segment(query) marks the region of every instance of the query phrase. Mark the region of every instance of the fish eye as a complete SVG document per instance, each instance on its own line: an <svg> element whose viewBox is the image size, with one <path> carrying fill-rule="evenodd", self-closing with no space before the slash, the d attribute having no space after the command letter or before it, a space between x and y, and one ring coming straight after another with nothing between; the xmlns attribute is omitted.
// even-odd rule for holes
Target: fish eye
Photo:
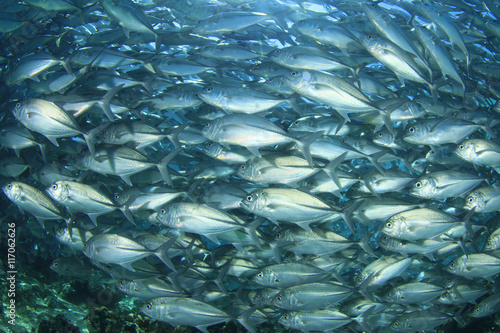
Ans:
<svg viewBox="0 0 500 333"><path fill-rule="evenodd" d="M459 149L463 150L464 149L464 145L459 145Z"/></svg>
<svg viewBox="0 0 500 333"><path fill-rule="evenodd" d="M119 195L117 194L113 197L117 200L119 199Z"/></svg>
<svg viewBox="0 0 500 333"><path fill-rule="evenodd" d="M363 281L361 277L357 277L359 278L356 278L356 280L358 283Z"/></svg>
<svg viewBox="0 0 500 333"><path fill-rule="evenodd" d="M58 266L58 262L54 262L53 265L53 267L57 267Z"/></svg>
<svg viewBox="0 0 500 333"><path fill-rule="evenodd" d="M415 182L415 187L417 188L421 188L422 187L422 183L421 182L417 182L416 184Z"/></svg>
<svg viewBox="0 0 500 333"><path fill-rule="evenodd" d="M387 222L386 225L387 228L392 228L392 223L391 222Z"/></svg>
<svg viewBox="0 0 500 333"><path fill-rule="evenodd" d="M382 131L381 133L380 131L378 134L379 137L382 137L383 135Z"/></svg>
<svg viewBox="0 0 500 333"><path fill-rule="evenodd" d="M153 309L152 308L152 304L151 303L147 303L149 304L146 304L146 308L149 310Z"/></svg>
<svg viewBox="0 0 500 333"><path fill-rule="evenodd" d="M283 318L286 320L288 320L288 315L284 315Z"/></svg>
<svg viewBox="0 0 500 333"><path fill-rule="evenodd" d="M299 125L300 123L297 119L294 123L294 125Z"/></svg>
<svg viewBox="0 0 500 333"><path fill-rule="evenodd" d="M269 77L268 82L273 82L274 80L274 78L270 78Z"/></svg>
<svg viewBox="0 0 500 333"><path fill-rule="evenodd" d="M297 71L293 71L289 74L293 77L294 77L298 75L298 72Z"/></svg>
<svg viewBox="0 0 500 333"><path fill-rule="evenodd" d="M16 103L15 107L18 108L20 108L21 104L20 103Z"/></svg>
<svg viewBox="0 0 500 333"><path fill-rule="evenodd" d="M276 282L279 282L279 279L277 278L276 277L274 281Z"/></svg>
<svg viewBox="0 0 500 333"><path fill-rule="evenodd" d="M7 187L8 190L12 189L12 184L8 184Z"/></svg>
<svg viewBox="0 0 500 333"><path fill-rule="evenodd" d="M485 246L489 247L490 245L491 247L491 242L489 241L488 240L485 244Z"/></svg>
<svg viewBox="0 0 500 333"><path fill-rule="evenodd" d="M279 50L275 50L275 54L277 54L281 53L281 50L277 49Z"/></svg>
<svg viewBox="0 0 500 333"><path fill-rule="evenodd" d="M243 170L247 169L246 168L245 164L244 164L242 165L241 165L240 169Z"/></svg>
<svg viewBox="0 0 500 333"><path fill-rule="evenodd" d="M468 202L471 203L473 202L473 198L471 196L469 199L468 197Z"/></svg>
<svg viewBox="0 0 500 333"><path fill-rule="evenodd" d="M409 133L414 133L415 132L415 128L413 126L408 129Z"/></svg>
<svg viewBox="0 0 500 333"><path fill-rule="evenodd" d="M399 322L398 321L394 321L393 325L397 327L399 324Z"/></svg>
<svg viewBox="0 0 500 333"><path fill-rule="evenodd" d="M207 128L211 125L210 124L208 121L205 125L206 129Z"/></svg>
<svg viewBox="0 0 500 333"><path fill-rule="evenodd" d="M53 184L52 187L53 190L55 190L59 187L58 186L57 184Z"/></svg>
<svg viewBox="0 0 500 333"><path fill-rule="evenodd" d="M278 232L275 237L278 239L282 237L281 232Z"/></svg>
<svg viewBox="0 0 500 333"><path fill-rule="evenodd" d="M264 277L263 276L263 274L262 273L258 273L257 277L258 276L260 278Z"/></svg>
<svg viewBox="0 0 500 333"><path fill-rule="evenodd" d="M86 243L84 243L83 247L84 245L84 248L88 247L88 244Z"/></svg>
<svg viewBox="0 0 500 333"><path fill-rule="evenodd" d="M166 213L165 209L161 209L160 212L161 214L165 214Z"/></svg>
<svg viewBox="0 0 500 333"><path fill-rule="evenodd" d="M253 201L253 199L252 195L250 195L246 197L246 200L249 201Z"/></svg>
<svg viewBox="0 0 500 333"><path fill-rule="evenodd" d="M214 143L211 142L207 143L206 147L210 148L211 146L212 148L213 144Z"/></svg>
<svg viewBox="0 0 500 333"><path fill-rule="evenodd" d="M454 267L455 266L455 262L452 262L450 265L450 267Z"/></svg>
<svg viewBox="0 0 500 333"><path fill-rule="evenodd" d="M279 295L276 299L278 300L276 301L281 301L282 299L281 295L280 297Z"/></svg>
<svg viewBox="0 0 500 333"><path fill-rule="evenodd" d="M367 38L371 40L372 38L373 40L373 35L368 35Z"/></svg>
<svg viewBox="0 0 500 333"><path fill-rule="evenodd" d="M212 87L208 87L204 90L209 93L212 92L213 88Z"/></svg>

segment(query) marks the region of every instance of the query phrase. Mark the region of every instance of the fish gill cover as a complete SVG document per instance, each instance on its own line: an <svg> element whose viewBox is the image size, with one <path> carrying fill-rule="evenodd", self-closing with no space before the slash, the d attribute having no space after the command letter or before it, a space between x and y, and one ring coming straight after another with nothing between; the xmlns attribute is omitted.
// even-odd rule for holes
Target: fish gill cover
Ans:
<svg viewBox="0 0 500 333"><path fill-rule="evenodd" d="M247 1L5 0L0 14L1 74L0 155L2 230L0 268L7 287L2 293L3 332L168 332L177 326L205 332L351 331L358 332L447 332L495 330L500 303L497 280L500 269L499 186L500 145L498 141L500 58L500 13L497 1L301 1L297 0Z"/></svg>

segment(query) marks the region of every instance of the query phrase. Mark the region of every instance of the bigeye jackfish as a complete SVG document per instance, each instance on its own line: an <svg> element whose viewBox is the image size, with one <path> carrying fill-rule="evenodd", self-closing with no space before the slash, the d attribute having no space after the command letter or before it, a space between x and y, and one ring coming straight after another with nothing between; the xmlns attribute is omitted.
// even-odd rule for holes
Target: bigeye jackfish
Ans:
<svg viewBox="0 0 500 333"><path fill-rule="evenodd" d="M167 165L179 152L179 150L175 150L168 154L158 163L153 162L137 150L125 146L113 145L102 145L97 148L95 155L85 154L75 161L75 166L80 169L89 170L105 175L115 175L120 177L126 184L131 185L130 175L131 176L143 171L147 170L156 166L160 172L164 181L169 185L172 185L170 175L167 169Z"/></svg>
<svg viewBox="0 0 500 333"><path fill-rule="evenodd" d="M117 234L99 234L93 236L84 243L83 253L91 259L104 264L117 264L129 270L133 271L131 263L152 255L156 256L168 267L173 270L176 270L170 259L166 256L166 252L174 243L176 238L172 238L157 249L155 250L150 250L142 245L126 237L121 236Z"/></svg>
<svg viewBox="0 0 500 333"><path fill-rule="evenodd" d="M229 114L206 124L202 132L203 136L224 146L237 145L245 147L255 155L260 157L259 148L270 145L293 142L299 146L310 166L313 166L312 158L309 151L309 144L321 136L322 132L312 134L302 138L298 139L289 135L281 128L264 118L248 114Z"/></svg>
<svg viewBox="0 0 500 333"><path fill-rule="evenodd" d="M5 195L15 204L16 204L21 211L25 211L31 214L43 225L43 221L46 220L63 219L63 216L59 209L43 192L30 185L19 182L10 182L3 187L2 189Z"/></svg>
<svg viewBox="0 0 500 333"><path fill-rule="evenodd" d="M40 133L44 136L56 146L59 146L57 139L59 138L83 135L91 155L93 156L95 152L93 140L94 131L86 132L82 131L74 119L52 102L45 100L36 98L32 98L17 103L12 111L15 118L23 125L30 130Z"/></svg>
<svg viewBox="0 0 500 333"><path fill-rule="evenodd" d="M98 216L114 211L118 209L122 211L125 216L130 222L134 223L134 220L130 213L125 206L121 207L114 202L102 192L89 185L71 181L56 181L45 190L54 200L63 205L71 212L81 212L88 215L94 224L97 225L96 220Z"/></svg>
<svg viewBox="0 0 500 333"><path fill-rule="evenodd" d="M324 222L328 220L335 220L340 218L342 213L313 195L307 193L296 189L286 188L268 187L268 188L256 190L248 195L245 199L241 201L241 207L250 212L268 219L277 224L279 221L290 224L295 224L310 232L310 224L317 222Z"/></svg>

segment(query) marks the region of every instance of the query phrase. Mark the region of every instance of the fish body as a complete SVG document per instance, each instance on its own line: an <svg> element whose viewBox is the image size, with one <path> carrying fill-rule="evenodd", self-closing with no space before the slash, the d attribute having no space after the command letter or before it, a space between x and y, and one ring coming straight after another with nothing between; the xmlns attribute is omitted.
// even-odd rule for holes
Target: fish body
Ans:
<svg viewBox="0 0 500 333"><path fill-rule="evenodd" d="M209 123L207 123L202 132L203 136L212 141L218 142L224 146L236 145L245 147L255 155L260 157L259 148L270 145L282 143L294 142L298 144L309 164L313 165L309 150L308 143L290 136L281 128L272 123L266 119L254 115L244 114L231 114L216 119ZM320 136L315 133L312 142Z"/></svg>
<svg viewBox="0 0 500 333"><path fill-rule="evenodd" d="M473 164L483 166L490 166L495 167L500 165L500 145L494 142L489 140L479 139L470 139L464 141L458 145L454 151L455 155L464 160Z"/></svg>
<svg viewBox="0 0 500 333"><path fill-rule="evenodd" d="M339 212L318 198L305 192L296 189L282 188L270 188L257 190L248 195L242 202L241 206L248 211L275 221L287 223L296 224L306 230L310 230L309 224L316 222L320 222L337 217Z"/></svg>
<svg viewBox="0 0 500 333"><path fill-rule="evenodd" d="M151 255L155 255L167 265L168 267L173 268L173 266L165 252L172 244L175 240L175 238L159 247L156 251L147 249L147 248L131 239L115 234L97 234L88 239L84 246L83 253L91 259L104 264L117 264L129 270L133 270L131 263L147 257Z"/></svg>
<svg viewBox="0 0 500 333"><path fill-rule="evenodd" d="M35 188L27 184L20 182L10 182L3 187L2 189L5 195L23 211L25 211L31 214L40 221L46 220L61 219L63 218L62 214L55 204L42 192Z"/></svg>
<svg viewBox="0 0 500 333"><path fill-rule="evenodd" d="M414 183L410 189L410 195L423 198L443 199L463 195L479 185L484 179L474 174L456 171L446 171L442 172L436 172L425 175L421 177Z"/></svg>
<svg viewBox="0 0 500 333"><path fill-rule="evenodd" d="M404 240L413 241L430 238L446 231L459 221L459 219L452 215L438 210L427 208L417 208L396 214L387 220L381 230L381 232L391 237Z"/></svg>
<svg viewBox="0 0 500 333"><path fill-rule="evenodd" d="M81 130L75 120L69 115L52 102L46 100L35 98L16 103L12 111L15 118L23 125L30 130L39 133L43 135L56 146L59 146L57 140L58 138L75 136L79 135L83 135L87 143L90 153L94 154L94 148L92 136Z"/></svg>

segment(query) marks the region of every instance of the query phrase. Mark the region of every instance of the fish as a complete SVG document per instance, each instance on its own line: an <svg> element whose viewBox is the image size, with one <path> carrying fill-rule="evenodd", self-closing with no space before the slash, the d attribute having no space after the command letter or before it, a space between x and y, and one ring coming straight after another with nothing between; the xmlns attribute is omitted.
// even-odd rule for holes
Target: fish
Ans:
<svg viewBox="0 0 500 333"><path fill-rule="evenodd" d="M28 129L43 134L54 146L59 146L57 139L59 138L78 135L83 135L87 144L90 154L94 155L95 152L93 140L94 135L93 131L87 133L82 131L74 119L52 102L42 99L34 98L22 101L17 103L12 110L14 117L23 125Z"/></svg>
<svg viewBox="0 0 500 333"><path fill-rule="evenodd" d="M131 263L142 259L151 255L155 255L167 266L174 271L176 269L170 260L166 255L166 250L172 246L176 238L172 238L156 250L150 250L138 243L128 238L115 234L97 234L94 235L84 243L83 253L91 259L104 264L117 264L126 269L133 271Z"/></svg>
<svg viewBox="0 0 500 333"><path fill-rule="evenodd" d="M294 142L299 146L310 166L313 166L312 158L309 151L309 144L317 139L322 133L314 133L301 139L290 136L281 128L272 123L266 119L250 114L229 114L206 124L202 131L203 136L212 141L222 144L223 146L236 145L242 146L246 148L256 156L260 157L259 148L264 146L282 143Z"/></svg>
<svg viewBox="0 0 500 333"><path fill-rule="evenodd" d="M98 146L94 156L91 154L85 154L75 161L74 165L78 168L85 170L90 170L105 175L114 175L118 176L127 184L131 185L130 175L131 176L142 171L147 170L156 166L160 172L164 181L168 184L172 184L170 175L167 169L167 164L179 153L179 149L173 151L163 158L159 163L155 163L136 150L125 146L113 145Z"/></svg>
<svg viewBox="0 0 500 333"><path fill-rule="evenodd" d="M463 195L476 187L482 183L484 179L474 174L456 171L450 171L440 172L429 173L417 179L410 189L410 195L422 198L426 198L443 199Z"/></svg>
<svg viewBox="0 0 500 333"><path fill-rule="evenodd" d="M352 288L346 287L340 284L334 283L323 283L317 282L315 283L303 284L282 289L273 299L273 305L286 310L309 310L322 309L330 307L344 299L350 296L353 292Z"/></svg>
<svg viewBox="0 0 500 333"><path fill-rule="evenodd" d="M220 243L217 239L218 235L225 232L236 230L244 230L251 234L250 230L247 223L239 217L229 214L223 211L204 204L190 203L184 202L170 204L162 208L157 215L157 219L160 223L177 229L181 231L196 233L204 236L216 243Z"/></svg>
<svg viewBox="0 0 500 333"><path fill-rule="evenodd" d="M16 204L21 211L26 211L34 216L43 227L43 220L65 219L63 215L57 206L43 192L32 186L21 182L11 182L2 187L3 193L7 196L9 200Z"/></svg>
<svg viewBox="0 0 500 333"><path fill-rule="evenodd" d="M288 188L268 187L268 188L256 190L245 197L241 202L240 206L250 212L271 220L276 224L280 222L297 225L307 231L311 231L310 223L323 222L330 219L336 219L340 217L341 212L314 196L305 192L296 189Z"/></svg>
<svg viewBox="0 0 500 333"><path fill-rule="evenodd" d="M54 200L63 205L71 212L81 212L87 214L95 225L97 225L96 220L98 216L111 212L117 209L121 210L125 216L130 222L134 223L134 219L130 214L126 207L120 207L104 194L98 190L89 185L77 182L69 181L56 181L47 188L46 191Z"/></svg>
<svg viewBox="0 0 500 333"><path fill-rule="evenodd" d="M67 276L79 277L83 278L87 278L95 271L91 268L86 266L79 260L75 258L69 257L62 257L53 261L49 268L51 269L60 275Z"/></svg>
<svg viewBox="0 0 500 333"><path fill-rule="evenodd" d="M489 166L496 170L498 170L494 168L500 165L500 146L493 141L481 139L470 139L464 141L458 145L453 152L457 156L462 159L473 164L483 166Z"/></svg>
<svg viewBox="0 0 500 333"><path fill-rule="evenodd" d="M141 311L150 317L173 325L188 325L193 326L205 333L209 333L206 327L232 319L227 313L209 304L191 298L183 297L159 297L152 300L141 307ZM169 313L175 313L176 315L172 317Z"/></svg>

